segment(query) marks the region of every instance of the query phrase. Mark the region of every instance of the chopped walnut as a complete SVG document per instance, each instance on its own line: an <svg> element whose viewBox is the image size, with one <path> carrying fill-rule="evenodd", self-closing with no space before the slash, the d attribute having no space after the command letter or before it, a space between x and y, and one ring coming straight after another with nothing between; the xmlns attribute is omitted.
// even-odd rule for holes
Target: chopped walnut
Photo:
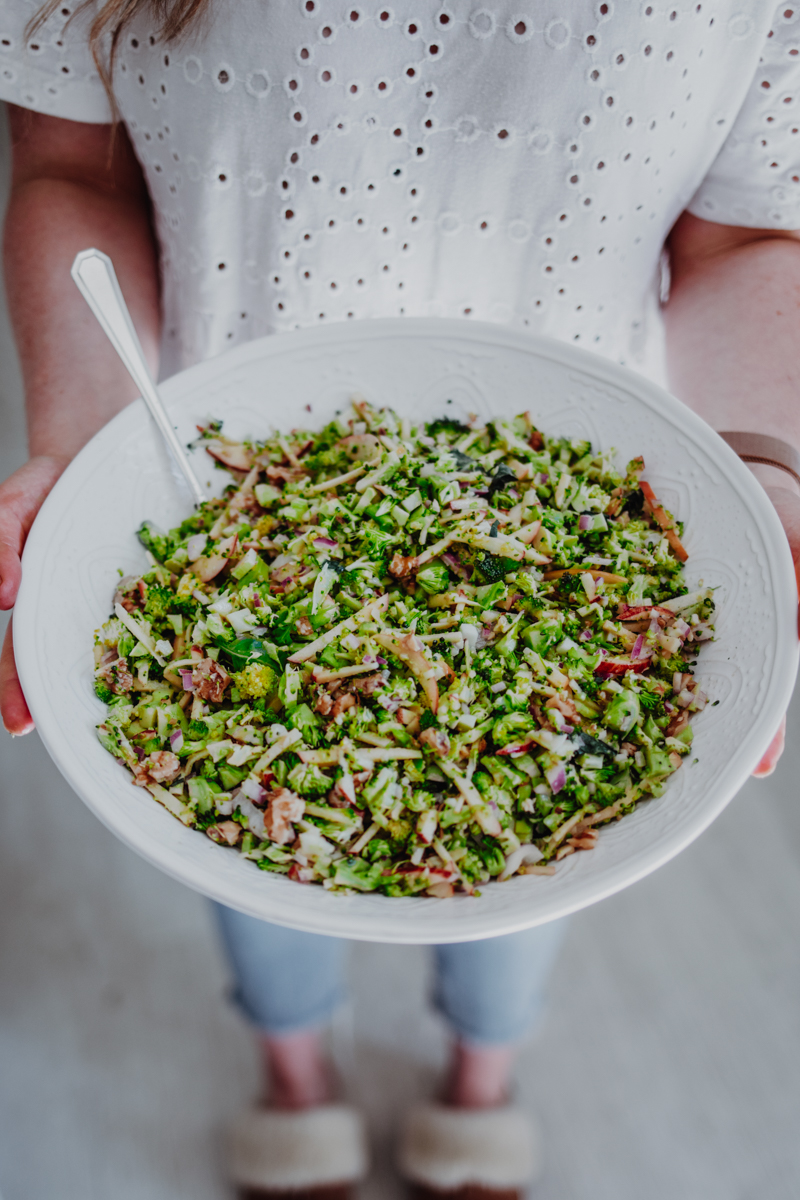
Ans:
<svg viewBox="0 0 800 1200"><path fill-rule="evenodd" d="M181 766L180 761L176 755L169 751L154 751L139 763L134 769L134 781L136 785L146 787L151 783L166 784L172 783L179 773Z"/></svg>
<svg viewBox="0 0 800 1200"><path fill-rule="evenodd" d="M271 465L266 468L266 476L272 481L280 480L287 482L291 482L303 477L307 472L302 468L295 468Z"/></svg>
<svg viewBox="0 0 800 1200"><path fill-rule="evenodd" d="M102 677L115 694L129 693L134 683L134 677L125 658L121 658L111 664L103 671Z"/></svg>
<svg viewBox="0 0 800 1200"><path fill-rule="evenodd" d="M357 704L356 697L350 693L346 693L336 698L331 711L331 719L335 720L339 715Z"/></svg>
<svg viewBox="0 0 800 1200"><path fill-rule="evenodd" d="M195 695L202 699L215 703L219 703L223 700L225 690L230 680L228 672L217 662L210 658L205 658L195 665L192 674L192 682L194 686Z"/></svg>
<svg viewBox="0 0 800 1200"><path fill-rule="evenodd" d="M422 732L419 736L419 741L427 745L439 756L444 757L450 752L450 739L445 731L429 727Z"/></svg>
<svg viewBox="0 0 800 1200"><path fill-rule="evenodd" d="M133 612L140 599L141 594L138 588L139 580L134 576L126 576L120 580L114 593L113 602L115 604L119 603L128 612Z"/></svg>
<svg viewBox="0 0 800 1200"><path fill-rule="evenodd" d="M575 724L579 724L580 718L574 703L571 698L565 695L559 695L548 699L546 706L558 709L566 718Z"/></svg>
<svg viewBox="0 0 800 1200"><path fill-rule="evenodd" d="M223 821L216 825L209 827L206 831L208 837L219 844L225 844L232 846L238 842L243 831L241 826L237 822L231 821Z"/></svg>
<svg viewBox="0 0 800 1200"><path fill-rule="evenodd" d="M302 817L305 809L305 802L296 794L287 788L279 788L268 796L264 821L267 834L271 841L278 845L284 845L293 840L294 836L294 830L291 822L298 820Z"/></svg>
<svg viewBox="0 0 800 1200"><path fill-rule="evenodd" d="M355 691L367 696L371 695L380 687L385 685L388 681L388 675L383 672L376 672L375 674L371 674L362 679L352 681L349 686Z"/></svg>
<svg viewBox="0 0 800 1200"><path fill-rule="evenodd" d="M397 578L401 579L415 572L418 566L417 556L405 556L395 553L389 565L389 572Z"/></svg>

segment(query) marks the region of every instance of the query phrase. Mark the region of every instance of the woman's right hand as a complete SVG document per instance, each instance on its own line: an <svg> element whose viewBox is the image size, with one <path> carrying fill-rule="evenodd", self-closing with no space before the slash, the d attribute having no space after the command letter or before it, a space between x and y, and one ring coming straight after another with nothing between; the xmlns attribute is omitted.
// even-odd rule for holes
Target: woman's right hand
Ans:
<svg viewBox="0 0 800 1200"><path fill-rule="evenodd" d="M29 530L44 500L67 465L68 458L42 455L31 459L0 486L0 609L5 610L12 608L16 600L21 578L21 556ZM0 658L0 711L5 729L14 736L30 732L34 726L16 672L12 639L12 629L9 623Z"/></svg>
<svg viewBox="0 0 800 1200"><path fill-rule="evenodd" d="M5 223L3 252L6 288L25 391L30 446L35 456L0 486L0 610L14 606L21 577L21 555L29 529L42 503L67 464L90 438L137 395L137 390L87 305L79 297L69 271L76 254L90 245L110 255L153 374L157 376L160 333L158 256L152 227L150 204L143 173L123 125L114 128L37 113L8 105L13 152L11 188ZM33 722L18 681L9 626L0 661L0 714L7 730L16 736L31 731Z"/></svg>

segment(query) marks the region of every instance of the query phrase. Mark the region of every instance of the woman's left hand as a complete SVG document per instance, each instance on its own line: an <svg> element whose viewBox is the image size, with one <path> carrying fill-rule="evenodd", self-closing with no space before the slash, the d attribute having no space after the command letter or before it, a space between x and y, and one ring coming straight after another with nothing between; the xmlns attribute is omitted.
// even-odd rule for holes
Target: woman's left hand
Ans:
<svg viewBox="0 0 800 1200"><path fill-rule="evenodd" d="M730 226L697 218L687 211L681 215L668 237L671 283L669 298L664 309L670 389L714 429L769 435L800 448L800 378L797 371L797 347L800 334L800 231ZM796 572L800 563L800 487L785 470L771 466L748 464L770 498L787 533ZM761 778L773 772L784 747L785 719L753 774Z"/></svg>
<svg viewBox="0 0 800 1200"><path fill-rule="evenodd" d="M767 485L765 488L777 512L788 538L793 560L800 594L800 494L785 487ZM778 730L767 751L753 772L754 777L763 778L772 774L784 750L786 727L786 717L784 717Z"/></svg>

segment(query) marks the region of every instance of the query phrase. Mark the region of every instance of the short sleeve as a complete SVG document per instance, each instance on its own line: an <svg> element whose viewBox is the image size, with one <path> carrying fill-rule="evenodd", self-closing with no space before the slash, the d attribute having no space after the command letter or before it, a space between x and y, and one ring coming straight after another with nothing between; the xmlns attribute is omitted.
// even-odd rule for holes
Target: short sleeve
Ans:
<svg viewBox="0 0 800 1200"><path fill-rule="evenodd" d="M730 134L688 208L693 215L716 223L754 228L800 229L800 2L784 1L777 9L754 78Z"/></svg>
<svg viewBox="0 0 800 1200"><path fill-rule="evenodd" d="M109 123L112 119L111 108L98 74L88 45L88 29L92 16L91 8L72 16L76 0L67 0L30 39L25 38L26 27L38 10L39 0L0 0L0 99L49 115L90 123Z"/></svg>

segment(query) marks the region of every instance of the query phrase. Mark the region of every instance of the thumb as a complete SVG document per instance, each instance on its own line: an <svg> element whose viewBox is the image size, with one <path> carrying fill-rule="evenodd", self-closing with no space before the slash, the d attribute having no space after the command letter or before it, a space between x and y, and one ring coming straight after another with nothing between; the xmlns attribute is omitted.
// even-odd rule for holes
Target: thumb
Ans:
<svg viewBox="0 0 800 1200"><path fill-rule="evenodd" d="M38 456L28 462L0 485L0 609L9 609L15 601L21 577L20 557L30 528L45 498L70 460L53 456Z"/></svg>
<svg viewBox="0 0 800 1200"><path fill-rule="evenodd" d="M0 712L5 727L10 734L17 736L31 732L35 726L23 694L17 674L14 656L12 636L12 627L9 622L0 657Z"/></svg>

